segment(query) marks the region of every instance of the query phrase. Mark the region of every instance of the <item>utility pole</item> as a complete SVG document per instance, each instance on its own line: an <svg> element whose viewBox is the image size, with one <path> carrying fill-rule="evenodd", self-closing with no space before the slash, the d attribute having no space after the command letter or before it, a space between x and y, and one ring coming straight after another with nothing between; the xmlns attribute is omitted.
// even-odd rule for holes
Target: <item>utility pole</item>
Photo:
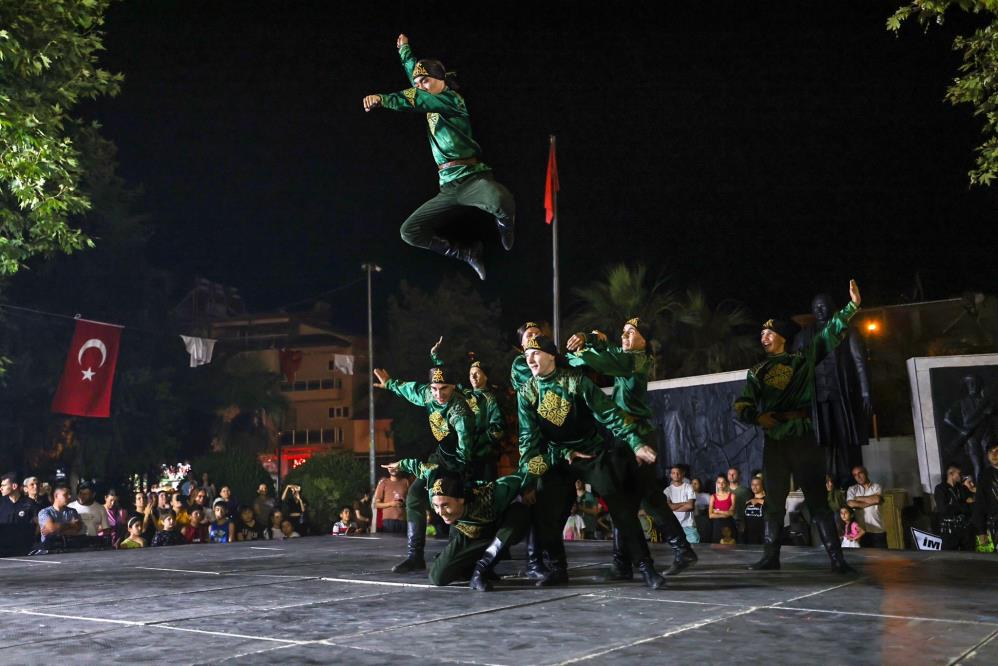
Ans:
<svg viewBox="0 0 998 666"><path fill-rule="evenodd" d="M368 374L369 392L369 484L372 493L375 486L376 476L376 452L375 413L373 377L374 364L373 347L372 285L372 272L381 272L382 268L376 264L370 263L364 263L361 268L367 272L367 308L368 330L368 355L369 369Z"/></svg>

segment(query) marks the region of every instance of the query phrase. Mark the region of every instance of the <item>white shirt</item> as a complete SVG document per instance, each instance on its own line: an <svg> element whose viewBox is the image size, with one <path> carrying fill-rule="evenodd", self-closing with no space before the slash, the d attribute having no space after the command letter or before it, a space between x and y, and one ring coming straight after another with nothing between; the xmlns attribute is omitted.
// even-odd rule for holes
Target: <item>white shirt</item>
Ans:
<svg viewBox="0 0 998 666"><path fill-rule="evenodd" d="M677 486L671 483L662 491L672 504L677 504L696 500L696 495L693 490L691 484L685 482ZM693 511L672 511L683 528L694 526Z"/></svg>
<svg viewBox="0 0 998 666"><path fill-rule="evenodd" d="M79 515L83 526L83 530L82 534L89 536L98 536L98 533L102 530L110 528L110 524L105 507L95 501L88 506L81 504L77 500L67 505L71 508L75 509Z"/></svg>
<svg viewBox="0 0 998 666"><path fill-rule="evenodd" d="M859 524L866 532L875 533L881 533L885 532L881 518L879 504L861 509L855 510L856 519ZM847 501L860 497L876 495L882 495L882 490L879 484L871 482L868 487L857 484L850 487L847 492Z"/></svg>

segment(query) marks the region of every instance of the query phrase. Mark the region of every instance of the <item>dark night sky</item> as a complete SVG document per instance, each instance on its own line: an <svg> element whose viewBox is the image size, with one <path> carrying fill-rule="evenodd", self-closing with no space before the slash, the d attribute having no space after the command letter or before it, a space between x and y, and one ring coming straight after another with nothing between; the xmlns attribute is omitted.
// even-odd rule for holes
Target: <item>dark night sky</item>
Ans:
<svg viewBox="0 0 998 666"><path fill-rule="evenodd" d="M699 282L715 300L739 297L757 314L805 311L815 289L832 289L844 299L847 278L857 276L871 304L893 302L920 270L928 299L950 296L968 288L994 290L998 276L993 228L997 193L967 186L980 126L967 108L951 108L942 98L960 60L950 47L953 35L973 25L965 18L926 33L912 23L898 39L883 28L895 3L870 1L741 3L652 3L258 2L133 0L114 5L108 17L104 66L127 76L122 94L85 107L119 148L120 174L145 188L144 207L153 212L157 230L150 260L187 278L198 275L239 287L254 310L290 302L357 278L362 260L373 259L388 269L378 280L380 299L402 279L429 286L464 267L403 245L396 230L408 213L437 190L422 116L361 111L362 95L405 88L393 43L404 30L419 57L438 57L459 73L485 159L518 199L518 247L504 256L486 217L472 212L466 219L487 229L489 281L480 286L486 298L502 298L507 325L550 313L550 243L542 206L548 134L558 135L564 288L590 280L608 261L643 261L674 274L676 287ZM340 293L337 309L348 328L361 323L365 293L360 285Z"/></svg>

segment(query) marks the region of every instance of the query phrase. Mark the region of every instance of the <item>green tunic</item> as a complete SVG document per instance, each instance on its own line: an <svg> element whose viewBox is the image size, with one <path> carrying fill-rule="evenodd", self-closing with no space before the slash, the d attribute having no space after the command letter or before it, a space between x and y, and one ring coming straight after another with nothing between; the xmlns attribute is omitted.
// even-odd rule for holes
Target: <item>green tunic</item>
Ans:
<svg viewBox="0 0 998 666"><path fill-rule="evenodd" d="M571 450L587 454L598 454L605 446L604 439L596 428L597 421L636 451L645 444L634 421L629 419L592 381L578 370L557 368L548 377L533 377L518 391L520 473L541 476L552 464L564 459ZM548 452L544 454L543 445L548 442Z"/></svg>
<svg viewBox="0 0 998 666"><path fill-rule="evenodd" d="M647 393L648 380L651 370L651 360L644 351L625 351L620 347L608 345L603 341L593 336L593 340L588 340L583 348L578 351L568 355L568 362L573 367L586 366L605 376L612 377L614 381L612 396L614 402L627 416L636 421L641 435L646 438L653 430L651 422L652 413L648 404Z"/></svg>
<svg viewBox="0 0 998 666"><path fill-rule="evenodd" d="M489 529L500 520L504 511L518 497L524 477L520 473L499 478L494 481L481 484L471 490L470 497L466 498L465 513L452 527L469 538L476 539L488 534Z"/></svg>
<svg viewBox="0 0 998 666"><path fill-rule="evenodd" d="M502 413L500 404L494 393L489 388L475 389L458 384L456 388L465 399L474 415L474 434L473 445L470 452L469 461L481 461L497 458L499 445L504 435L505 418ZM431 364L435 367L443 367L443 360L431 352Z"/></svg>
<svg viewBox="0 0 998 666"><path fill-rule="evenodd" d="M816 333L808 346L797 352L772 355L748 371L746 384L741 395L734 404L739 419L745 423L758 424L759 415L766 412L794 412L803 411L809 414L814 390L814 368L827 354L842 342L848 330L848 324L859 308L851 301L832 317L823 329ZM799 437L811 431L810 417L789 418L766 432L766 438L777 441Z"/></svg>
<svg viewBox="0 0 998 666"><path fill-rule="evenodd" d="M437 443L437 449L430 455L427 465L418 459L404 459L399 462L400 469L410 474L423 478L438 465L454 471L464 472L469 460L469 455L473 448L474 429L474 415L462 395L456 392L445 405L438 404L433 398L429 385L390 379L386 383L386 389L418 406L424 407L427 411L430 430Z"/></svg>
<svg viewBox="0 0 998 666"><path fill-rule="evenodd" d="M523 354L519 353L513 360L510 372L510 382L513 390L518 392L522 386L528 382L532 377L532 373L527 363Z"/></svg>
<svg viewBox="0 0 998 666"><path fill-rule="evenodd" d="M463 160L481 157L481 147L473 138L468 110L463 97L455 91L448 88L438 95L434 95L413 86L400 92L381 94L381 103L384 108L395 111L421 112L426 114L431 151L437 165L456 160ZM471 174L491 171L490 167L480 161L476 164L451 166L438 172L440 185L461 179ZM416 61L408 44L403 44L398 51L406 77L410 81Z"/></svg>

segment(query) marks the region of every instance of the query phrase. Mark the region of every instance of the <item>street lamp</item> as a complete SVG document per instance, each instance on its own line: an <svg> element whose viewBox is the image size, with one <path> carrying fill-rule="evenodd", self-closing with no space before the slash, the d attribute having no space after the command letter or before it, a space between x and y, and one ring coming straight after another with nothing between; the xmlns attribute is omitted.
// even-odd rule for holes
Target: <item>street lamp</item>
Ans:
<svg viewBox="0 0 998 666"><path fill-rule="evenodd" d="M373 349L372 287L372 272L381 272L382 268L375 263L364 263L361 268L367 272L367 306L368 328L368 351L369 371L368 376L369 392L369 487L373 490L375 486L376 472L376 455L375 446L376 442L375 429L375 417L373 375L374 366Z"/></svg>

